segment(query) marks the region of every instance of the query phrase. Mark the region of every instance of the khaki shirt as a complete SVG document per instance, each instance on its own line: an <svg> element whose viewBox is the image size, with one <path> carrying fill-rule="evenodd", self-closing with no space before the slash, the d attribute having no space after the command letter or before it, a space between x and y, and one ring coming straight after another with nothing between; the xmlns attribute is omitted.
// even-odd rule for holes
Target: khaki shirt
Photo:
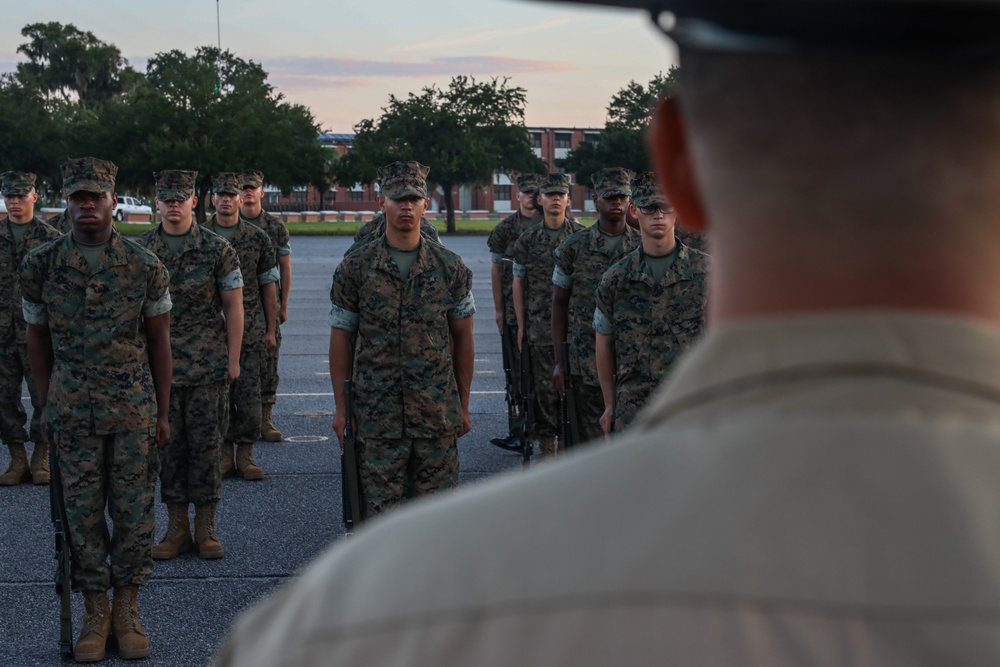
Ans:
<svg viewBox="0 0 1000 667"><path fill-rule="evenodd" d="M556 462L395 511L324 554L296 580L244 618L223 653L222 666L413 665L494 667L560 665L652 667L684 665L740 667L998 665L1000 655L1000 331L977 321L930 315L871 313L760 320L716 329L688 355L629 436Z"/></svg>

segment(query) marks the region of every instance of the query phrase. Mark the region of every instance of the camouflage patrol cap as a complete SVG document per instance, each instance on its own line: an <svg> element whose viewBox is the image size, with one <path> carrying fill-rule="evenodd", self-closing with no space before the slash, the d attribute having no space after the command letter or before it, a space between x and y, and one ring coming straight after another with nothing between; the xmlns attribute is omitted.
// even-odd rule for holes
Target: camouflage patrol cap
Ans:
<svg viewBox="0 0 1000 667"><path fill-rule="evenodd" d="M524 174L519 174L517 178L517 186L519 193L538 192L539 184L543 178L540 174L534 173L526 173Z"/></svg>
<svg viewBox="0 0 1000 667"><path fill-rule="evenodd" d="M264 175L261 171L253 169L246 169L238 174L240 181L240 189L245 188L258 188L263 187L264 181Z"/></svg>
<svg viewBox="0 0 1000 667"><path fill-rule="evenodd" d="M29 194L35 186L36 178L35 173L25 172L8 171L0 175L0 193L3 196L23 196Z"/></svg>
<svg viewBox="0 0 1000 667"><path fill-rule="evenodd" d="M246 172L239 174L232 172L222 172L213 177L212 186L214 192L218 194L224 193L236 195L241 193L243 187L260 187L258 186L247 185Z"/></svg>
<svg viewBox="0 0 1000 667"><path fill-rule="evenodd" d="M632 171L619 167L603 168L591 176L593 191L598 198L608 198L618 196L632 196L631 181L635 175Z"/></svg>
<svg viewBox="0 0 1000 667"><path fill-rule="evenodd" d="M646 10L665 34L683 47L707 51L790 53L801 51L853 51L914 52L997 59L1000 54L1000 0L563 0L570 2Z"/></svg>
<svg viewBox="0 0 1000 667"><path fill-rule="evenodd" d="M198 172L185 170L163 170L154 174L156 198L161 201L185 201L195 195L195 184Z"/></svg>
<svg viewBox="0 0 1000 667"><path fill-rule="evenodd" d="M660 187L656 174L653 172L646 172L636 176L632 182L631 186L632 192L632 202L637 208L655 205L663 205L668 202Z"/></svg>
<svg viewBox="0 0 1000 667"><path fill-rule="evenodd" d="M378 168L377 176L382 196L395 200L413 196L427 198L426 176L430 173L430 168L414 161L404 162L398 161Z"/></svg>
<svg viewBox="0 0 1000 667"><path fill-rule="evenodd" d="M557 193L568 194L570 190L570 180L567 174L552 173L546 176L542 179L539 185L539 193L544 194Z"/></svg>
<svg viewBox="0 0 1000 667"><path fill-rule="evenodd" d="M110 161L91 157L69 159L62 167L63 189L64 196L68 197L77 192L84 191L96 193L113 192L118 167Z"/></svg>

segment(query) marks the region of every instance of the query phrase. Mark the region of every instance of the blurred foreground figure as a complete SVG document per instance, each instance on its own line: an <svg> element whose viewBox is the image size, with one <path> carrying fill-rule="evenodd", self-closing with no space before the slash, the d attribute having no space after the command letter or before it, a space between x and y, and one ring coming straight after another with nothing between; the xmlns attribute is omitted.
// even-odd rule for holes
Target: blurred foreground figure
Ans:
<svg viewBox="0 0 1000 667"><path fill-rule="evenodd" d="M665 192L688 227L709 232L712 245L708 330L621 439L555 465L511 476L393 514L324 556L288 587L243 620L224 652L225 665L753 665L996 665L1000 656L1000 258L1000 2L818 1L661 2L676 13L671 29L681 51L680 97L658 107L651 134L653 160Z"/></svg>

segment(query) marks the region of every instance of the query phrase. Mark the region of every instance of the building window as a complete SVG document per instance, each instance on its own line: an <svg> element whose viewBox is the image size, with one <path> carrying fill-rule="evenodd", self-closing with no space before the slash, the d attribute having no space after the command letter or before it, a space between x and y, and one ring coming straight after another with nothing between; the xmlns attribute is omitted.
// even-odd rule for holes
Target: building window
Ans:
<svg viewBox="0 0 1000 667"><path fill-rule="evenodd" d="M280 197L280 192L265 192L265 203L270 204L278 204Z"/></svg>
<svg viewBox="0 0 1000 667"><path fill-rule="evenodd" d="M494 185L494 200L503 200L510 201L512 196L511 189L511 185Z"/></svg>
<svg viewBox="0 0 1000 667"><path fill-rule="evenodd" d="M541 149L542 145L542 137L540 132L529 132L532 148Z"/></svg>
<svg viewBox="0 0 1000 667"><path fill-rule="evenodd" d="M348 192L348 202L360 202L365 201L364 192L362 191L352 191L354 190Z"/></svg>
<svg viewBox="0 0 1000 667"><path fill-rule="evenodd" d="M554 138L555 148L560 149L567 149L571 148L572 138L572 133L562 133L556 132Z"/></svg>
<svg viewBox="0 0 1000 667"><path fill-rule="evenodd" d="M308 192L305 190L295 190L292 194L292 203L305 203L307 200L307 196Z"/></svg>

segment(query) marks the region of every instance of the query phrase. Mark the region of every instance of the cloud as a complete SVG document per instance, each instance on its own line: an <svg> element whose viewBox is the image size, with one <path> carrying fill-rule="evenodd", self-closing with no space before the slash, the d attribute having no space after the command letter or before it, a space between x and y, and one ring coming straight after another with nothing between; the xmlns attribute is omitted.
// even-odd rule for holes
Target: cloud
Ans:
<svg viewBox="0 0 1000 667"><path fill-rule="evenodd" d="M480 44L484 42L525 34L553 29L577 22L577 19L568 16L554 19L542 24L511 28L499 29L464 35L460 37L442 39L429 41L392 49L391 52L404 52L472 44Z"/></svg>
<svg viewBox="0 0 1000 667"><path fill-rule="evenodd" d="M509 76L515 74L535 74L563 72L578 69L575 65L566 62L534 60L508 57L482 56L459 56L436 58L420 62L414 61L373 60L327 57L291 57L267 59L262 63L274 82L284 81L293 86L314 85L358 85L370 78L431 77L461 75Z"/></svg>

